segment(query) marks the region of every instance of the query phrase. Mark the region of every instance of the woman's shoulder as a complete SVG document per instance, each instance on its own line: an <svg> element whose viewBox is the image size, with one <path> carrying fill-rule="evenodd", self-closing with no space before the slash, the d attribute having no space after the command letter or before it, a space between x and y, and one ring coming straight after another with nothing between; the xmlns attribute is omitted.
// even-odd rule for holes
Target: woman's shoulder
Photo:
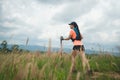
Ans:
<svg viewBox="0 0 120 80"><path fill-rule="evenodd" d="M72 29L70 29L70 33L74 33L75 31Z"/></svg>
<svg viewBox="0 0 120 80"><path fill-rule="evenodd" d="M70 29L70 32L74 32L74 30L72 29Z"/></svg>
<svg viewBox="0 0 120 80"><path fill-rule="evenodd" d="M75 32L72 28L70 31L71 36L73 34L75 34Z"/></svg>

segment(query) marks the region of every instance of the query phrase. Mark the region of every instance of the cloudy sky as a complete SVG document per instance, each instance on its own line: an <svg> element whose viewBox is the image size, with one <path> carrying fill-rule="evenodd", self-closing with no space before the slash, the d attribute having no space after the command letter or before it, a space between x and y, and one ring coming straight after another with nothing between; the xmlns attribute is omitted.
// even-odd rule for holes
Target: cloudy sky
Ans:
<svg viewBox="0 0 120 80"><path fill-rule="evenodd" d="M75 21L79 24L79 28L84 38L83 41L86 47L89 48L96 47L93 45L100 45L105 47L114 47L120 45L120 0L0 0L0 42L4 41L2 40L7 40L9 44L25 44L27 38L29 38L29 45L47 45L50 37L52 40L52 46L57 47L59 47L59 38L61 35L65 37L67 37L69 33L69 27L68 23ZM71 47L72 45L71 41L64 41L65 48L66 47Z"/></svg>

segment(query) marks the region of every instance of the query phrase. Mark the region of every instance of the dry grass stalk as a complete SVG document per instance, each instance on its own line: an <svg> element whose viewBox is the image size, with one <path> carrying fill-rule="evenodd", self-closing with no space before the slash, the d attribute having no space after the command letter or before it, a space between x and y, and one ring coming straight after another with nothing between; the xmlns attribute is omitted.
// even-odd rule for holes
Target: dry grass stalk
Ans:
<svg viewBox="0 0 120 80"><path fill-rule="evenodd" d="M96 61L95 63L98 70L99 70L99 65Z"/></svg>
<svg viewBox="0 0 120 80"><path fill-rule="evenodd" d="M29 39L27 36L26 43L26 47L28 45Z"/></svg>
<svg viewBox="0 0 120 80"><path fill-rule="evenodd" d="M67 78L67 80L72 80L72 73L70 71Z"/></svg>
<svg viewBox="0 0 120 80"><path fill-rule="evenodd" d="M51 52L51 39L49 39L49 42L47 55L50 56Z"/></svg>
<svg viewBox="0 0 120 80"><path fill-rule="evenodd" d="M37 75L39 70L38 69L37 64L33 63L32 62L31 69L31 77L34 78L38 76L39 75Z"/></svg>
<svg viewBox="0 0 120 80"><path fill-rule="evenodd" d="M25 67L25 68L21 65L19 65L18 73L16 75L14 79L14 80L18 80L19 79L20 80L27 79L27 77L29 72L30 66L31 68L31 63L28 63Z"/></svg>
<svg viewBox="0 0 120 80"><path fill-rule="evenodd" d="M80 72L78 72L76 78L76 80L79 80L80 78Z"/></svg>
<svg viewBox="0 0 120 80"><path fill-rule="evenodd" d="M44 78L44 72L46 68L48 65L48 63L44 64L40 72L39 73L39 78Z"/></svg>

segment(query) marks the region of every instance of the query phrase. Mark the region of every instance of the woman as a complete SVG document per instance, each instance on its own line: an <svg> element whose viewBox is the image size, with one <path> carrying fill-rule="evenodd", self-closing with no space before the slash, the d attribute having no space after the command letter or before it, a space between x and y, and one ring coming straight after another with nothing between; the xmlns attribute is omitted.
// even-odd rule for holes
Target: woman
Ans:
<svg viewBox="0 0 120 80"><path fill-rule="evenodd" d="M82 42L83 37L82 36L80 33L78 26L76 22L72 22L69 24L71 29L68 37L66 38L61 37L62 40L70 40L71 39L73 43L74 47L73 45L72 58L72 63L70 72L72 72L76 71L75 66L75 58L78 52L79 52L80 55L82 60L83 71L85 71L85 67L87 67L87 72L90 72L90 67L88 61L85 56L85 50L84 46Z"/></svg>

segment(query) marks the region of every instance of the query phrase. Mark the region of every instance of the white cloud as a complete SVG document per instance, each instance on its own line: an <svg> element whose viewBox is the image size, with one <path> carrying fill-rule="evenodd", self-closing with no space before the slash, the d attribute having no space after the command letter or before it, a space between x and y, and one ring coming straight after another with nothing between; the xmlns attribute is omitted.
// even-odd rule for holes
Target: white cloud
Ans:
<svg viewBox="0 0 120 80"><path fill-rule="evenodd" d="M120 26L120 19L115 19L117 20L112 21L112 25L116 26Z"/></svg>
<svg viewBox="0 0 120 80"><path fill-rule="evenodd" d="M30 38L30 44L38 44L47 43L48 39L47 41L46 39L52 38L53 44L54 45L59 42L59 37L62 35L66 37L68 35L69 31L68 23L72 21L76 21L78 24L80 29L83 34L85 43L98 43L102 40L102 43L111 44L119 42L120 38L119 34L117 33L120 33L119 29L120 23L120 13L119 9L120 5L120 1L118 0L115 1L111 0L99 0L101 1L93 0L89 0L91 1L85 0L74 0L76 1L70 0L60 0L60 2L56 0L50 1L52 0L27 0L29 1L21 0L2 0L0 4L1 4L0 9L0 27L2 32L0 33L0 40L7 39L12 35L14 35L14 39L15 39L17 43L24 44L24 40L28 37ZM64 42L69 45L69 42ZM5 37L1 35L3 35L5 32ZM119 44L115 44L113 45L117 45ZM112 38L112 39L109 38L113 37Z"/></svg>

